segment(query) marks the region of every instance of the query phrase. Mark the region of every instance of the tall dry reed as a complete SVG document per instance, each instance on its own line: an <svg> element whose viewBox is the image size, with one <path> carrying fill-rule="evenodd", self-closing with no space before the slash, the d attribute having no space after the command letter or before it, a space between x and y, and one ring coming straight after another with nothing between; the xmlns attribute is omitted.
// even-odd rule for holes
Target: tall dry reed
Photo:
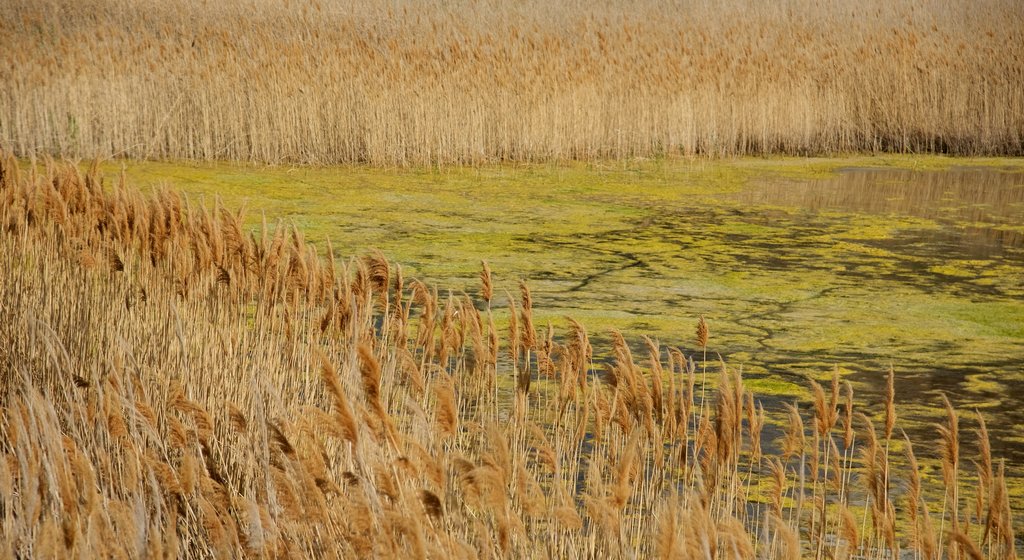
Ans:
<svg viewBox="0 0 1024 560"><path fill-rule="evenodd" d="M1024 8L1017 0L828 2L797 0L767 4L751 0L603 2L380 1L326 0L294 4L254 0L201 1L197 0L10 0L0 4L0 147L17 154L320 163L355 162L389 165L611 158L681 154L795 154L867 151L1020 154L1024 148Z"/></svg>

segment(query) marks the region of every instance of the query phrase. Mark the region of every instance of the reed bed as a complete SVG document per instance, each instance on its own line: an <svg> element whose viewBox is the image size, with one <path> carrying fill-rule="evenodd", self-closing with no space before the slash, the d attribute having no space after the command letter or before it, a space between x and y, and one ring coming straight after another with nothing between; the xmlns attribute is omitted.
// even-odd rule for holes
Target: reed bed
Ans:
<svg viewBox="0 0 1024 560"><path fill-rule="evenodd" d="M977 428L966 434L951 402L931 441L911 442L899 429L904 415L893 405L900 380L890 370L887 404L861 404L839 374L808 382L812 399L769 412L735 369L715 358L714 325L699 317L688 350L612 333L608 360L597 361L586 328L573 320L564 332L536 324L528 284L503 295L485 263L478 293L442 296L377 253L340 261L333 250L306 244L300 231L279 223L248 231L238 212L192 205L170 190L143 195L121 181L106 187L96 172L47 161L24 168L4 157L0 174L0 558L333 558L406 556L416 558L1016 558L1016 545L1005 464L992 456L983 417L967 414ZM964 438L979 440L977 456L964 456Z"/></svg>
<svg viewBox="0 0 1024 560"><path fill-rule="evenodd" d="M805 0L765 3L752 0L698 1L581 2L440 0L271 2L264 0L75 0L8 0L0 4L0 147L21 156L43 155L318 163L361 162L380 166L641 157L669 155L800 154L875 151L1020 155L1024 149L1024 8L1018 0L825 2Z"/></svg>

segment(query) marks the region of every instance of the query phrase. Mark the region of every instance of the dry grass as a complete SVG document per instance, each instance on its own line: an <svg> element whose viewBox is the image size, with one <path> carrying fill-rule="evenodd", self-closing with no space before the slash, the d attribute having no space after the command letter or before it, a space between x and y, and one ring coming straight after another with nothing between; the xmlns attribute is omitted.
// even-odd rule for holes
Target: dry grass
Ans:
<svg viewBox="0 0 1024 560"><path fill-rule="evenodd" d="M0 147L23 156L40 152L78 157L225 159L270 162L362 162L392 165L596 158L692 154L830 153L856 151L943 152L962 154L1021 154L1024 147L1024 8L1018 0L822 2L811 0L766 3L749 0L564 4L539 0L521 2L406 0L396 2L329 0L293 5L263 0L136 0L10 0L0 3Z"/></svg>
<svg viewBox="0 0 1024 560"><path fill-rule="evenodd" d="M890 404L871 411L841 392L838 373L826 388L812 382L813 402L788 406L784 444L761 442L763 426L783 423L746 389L739 373L722 363L707 383L695 381L703 346L686 351L645 340L646 365L638 364L626 339L615 332L606 371L599 372L585 328L575 321L567 333L533 332L529 288L496 327L489 305L494 279L485 264L480 299L462 295L443 298L376 254L338 264L302 241L301 232L278 225L249 234L231 211L192 207L171 191L144 196L124 185L104 189L96 175L49 162L29 170L3 159L0 178L0 557L255 558L452 557L885 558L904 547L929 560L945 549L963 557L1013 558L1015 542L1004 467L981 445L976 480L964 474L955 410L937 430L943 453L921 458L891 435L901 422ZM699 343L714 347L706 322L701 320ZM886 419L880 440L872 418ZM960 496L977 495L973 506Z"/></svg>

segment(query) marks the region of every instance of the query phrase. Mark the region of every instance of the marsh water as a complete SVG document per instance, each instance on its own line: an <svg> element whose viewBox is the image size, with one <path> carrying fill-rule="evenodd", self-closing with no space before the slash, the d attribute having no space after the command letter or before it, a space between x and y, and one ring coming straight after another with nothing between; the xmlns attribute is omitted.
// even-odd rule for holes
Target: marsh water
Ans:
<svg viewBox="0 0 1024 560"><path fill-rule="evenodd" d="M260 212L294 221L314 242L330 238L339 257L378 248L402 266L406 275L428 279L443 289L477 294L479 261L489 260L499 290L515 292L520 277L531 283L539 322L562 324L568 315L586 324L599 349L613 327L637 343L643 333L692 353L696 318L703 313L711 327L709 350L742 370L751 390L773 402L803 394L806 375L826 380L834 367L853 383L860 399L879 413L888 367L895 369L902 424L919 443L933 442L943 391L964 413L963 429L973 428L972 409L986 412L996 454L1023 465L1024 387L1024 167L1016 160L973 166L968 162L925 166L899 161L876 168L871 160L825 162L652 163L618 167L570 166L403 171L170 166L162 163L128 166L129 176L144 184L166 181L196 197L220 196L230 208L245 201L255 223Z"/></svg>
<svg viewBox="0 0 1024 560"><path fill-rule="evenodd" d="M843 169L834 177L813 181L759 181L736 197L749 208L786 207L777 225L790 232L756 265L762 269L813 274L816 269L831 269L813 297L768 314L780 324L793 317L805 321L806 334L838 328L832 349L820 348L812 353L829 356L850 370L850 378L858 382L861 391L881 396L878 373L889 363L897 370L901 405L918 409L919 418L929 416L943 392L965 409L982 409L995 427L1000 454L1017 465L1024 457L1018 433L1024 422L1024 313L1024 176L1019 169L957 168L941 171L916 171L885 169ZM896 225L884 235L856 240L854 247L844 246L844 240L833 240L831 250L816 242L814 230L839 230L851 215L878 216ZM775 331L760 344L777 370L799 372L810 358L778 357ZM857 325L843 317L849 304L875 315L875 320ZM818 249L843 253L842 259L818 259ZM926 425L916 425L921 440L933 431ZM867 323L876 326L878 332L862 331ZM764 240L746 239L740 242L758 245ZM810 323L817 320L823 324L817 329Z"/></svg>

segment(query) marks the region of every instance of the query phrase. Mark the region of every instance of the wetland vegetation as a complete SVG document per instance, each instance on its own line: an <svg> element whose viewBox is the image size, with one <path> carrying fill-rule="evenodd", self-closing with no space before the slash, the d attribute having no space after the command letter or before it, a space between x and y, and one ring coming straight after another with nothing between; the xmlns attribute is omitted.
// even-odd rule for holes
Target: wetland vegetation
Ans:
<svg viewBox="0 0 1024 560"><path fill-rule="evenodd" d="M24 156L41 151L61 155L333 164L418 165L512 161L587 160L668 155L807 154L881 151L1019 155L1024 147L1024 10L1018 1L874 0L834 3L806 0L765 3L752 0L694 1L499 2L475 0L315 0L298 6L261 0L7 0L0 5L0 84L0 147Z"/></svg>
<svg viewBox="0 0 1024 560"><path fill-rule="evenodd" d="M261 0L7 0L0 3L0 381L0 558L587 558L964 560L1017 558L1024 494L1024 150L1024 4L1016 0L853 2L664 1L318 0L296 3Z"/></svg>
<svg viewBox="0 0 1024 560"><path fill-rule="evenodd" d="M681 162L384 172L370 168L298 169L141 163L128 165L105 187L95 166L20 164L9 158L0 174L2 369L0 504L5 550L16 556L278 557L293 556L791 558L1014 557L1021 487L1012 395L1019 382L1020 322L1020 173L1015 160L968 161L923 160ZM531 279L524 284L477 260L481 250ZM404 269L363 248L379 244L408 260ZM291 218L309 229L257 219L263 213ZM170 176L187 196L151 183ZM849 197L843 181L854 181L867 197ZM508 199L516 187L542 195ZM968 408L958 414L938 391ZM386 219L362 221L371 207ZM633 336L640 329L670 343Z"/></svg>

